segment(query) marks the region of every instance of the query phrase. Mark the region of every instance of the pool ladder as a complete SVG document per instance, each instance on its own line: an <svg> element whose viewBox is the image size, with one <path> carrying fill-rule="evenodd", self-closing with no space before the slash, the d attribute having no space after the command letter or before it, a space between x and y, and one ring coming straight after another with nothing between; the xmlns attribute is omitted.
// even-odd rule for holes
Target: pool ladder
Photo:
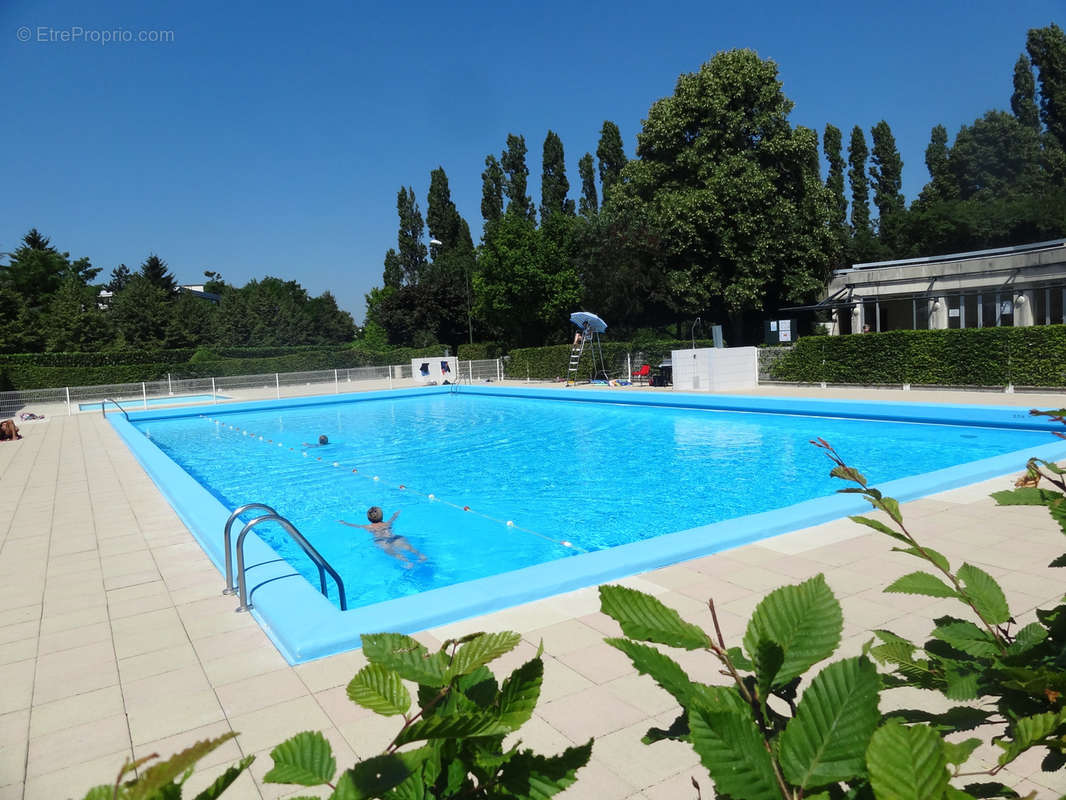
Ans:
<svg viewBox="0 0 1066 800"><path fill-rule="evenodd" d="M127 421L129 421L129 416L125 409L121 406L117 400L110 398L105 398L101 403L102 414L106 417L106 404L110 402L114 404L124 415Z"/></svg>
<svg viewBox="0 0 1066 800"><path fill-rule="evenodd" d="M339 575L295 527L290 521L280 515L270 506L259 503L251 503L242 506L233 511L225 524L224 537L226 584L223 594L228 596L239 592L239 605L236 611L241 612L249 610L252 606L248 601L247 580L244 559L244 541L248 533L259 524L275 522L299 545L319 570L321 593L328 598L326 572L332 577L338 588L339 602L341 611L347 610L344 584ZM241 514L254 509L266 512L244 525L237 538L236 548L237 574L234 582L231 541L231 532L233 524Z"/></svg>

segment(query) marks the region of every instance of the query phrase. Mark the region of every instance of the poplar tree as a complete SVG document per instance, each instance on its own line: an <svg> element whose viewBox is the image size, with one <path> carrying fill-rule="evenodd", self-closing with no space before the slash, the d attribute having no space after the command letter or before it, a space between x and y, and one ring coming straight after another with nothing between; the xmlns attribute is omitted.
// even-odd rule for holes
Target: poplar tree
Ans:
<svg viewBox="0 0 1066 800"><path fill-rule="evenodd" d="M1011 99L1011 110L1020 123L1035 130L1039 130L1040 124L1039 113L1035 96L1035 82L1030 61L1023 53L1015 64L1013 78L1013 91Z"/></svg>
<svg viewBox="0 0 1066 800"><path fill-rule="evenodd" d="M879 211L879 232L881 241L893 247L897 245L897 235L902 213L905 209L905 201L901 190L902 184L902 161L889 125L882 119L872 129L872 145L870 174L874 191L874 201Z"/></svg>
<svg viewBox="0 0 1066 800"><path fill-rule="evenodd" d="M501 155L500 164L504 174L503 190L507 200L507 213L533 220L535 213L531 198L526 194L529 171L526 162L527 148L523 136L507 135L507 147Z"/></svg>
<svg viewBox="0 0 1066 800"><path fill-rule="evenodd" d="M389 288L398 289L402 285L403 279L403 271L398 253L395 249L390 248L386 254L384 261L383 282L384 287Z"/></svg>
<svg viewBox="0 0 1066 800"><path fill-rule="evenodd" d="M1027 50L1032 63L1038 70L1040 93L1040 116L1048 131L1062 147L1066 147L1066 35L1056 23L1049 26L1028 31Z"/></svg>
<svg viewBox="0 0 1066 800"><path fill-rule="evenodd" d="M569 183L566 176L564 150L561 138L554 132L549 129L543 146L540 214L542 225L551 214L560 213L574 215L574 203L572 199L568 199Z"/></svg>
<svg viewBox="0 0 1066 800"><path fill-rule="evenodd" d="M608 120L603 123L600 139L597 148L597 156L599 160L599 173L603 201L603 205L607 204L610 189L618 180L622 169L627 162L619 129L614 122Z"/></svg>
<svg viewBox="0 0 1066 800"><path fill-rule="evenodd" d="M435 260L441 251L454 248L458 242L460 226L458 213L455 205L451 198L448 178L442 166L431 171L427 207L426 222L430 237L442 244L430 244L430 255Z"/></svg>
<svg viewBox="0 0 1066 800"><path fill-rule="evenodd" d="M578 167L582 186L582 193L579 204L580 215L590 218L598 212L598 202L595 175L594 159L591 153L586 153L579 161Z"/></svg>
<svg viewBox="0 0 1066 800"><path fill-rule="evenodd" d="M832 124L826 124L823 138L823 149L829 165L826 186L830 194L829 221L837 246L837 258L841 257L848 238L847 221L847 203L844 192L844 173L845 161L842 154L842 132Z"/></svg>
<svg viewBox="0 0 1066 800"><path fill-rule="evenodd" d="M848 152L849 169L848 176L851 189L851 225L854 237L870 231L869 186L866 174L866 162L869 154L862 128L857 125L852 129Z"/></svg>
<svg viewBox="0 0 1066 800"><path fill-rule="evenodd" d="M427 249L422 240L424 229L424 221L412 188L400 188L397 197L397 207L399 219L398 244L398 256L403 280L409 285L417 285L421 274L426 265Z"/></svg>
<svg viewBox="0 0 1066 800"><path fill-rule="evenodd" d="M496 157L490 154L485 159L486 168L482 174L482 191L481 210L482 216L486 223L496 222L503 214L503 190L504 176L503 171Z"/></svg>
<svg viewBox="0 0 1066 800"><path fill-rule="evenodd" d="M951 199L957 195L957 185L951 176L949 161L948 136L946 128L942 125L938 125L932 128L930 142L925 151L925 163L931 179L929 183L923 188L919 201L924 205L934 202Z"/></svg>

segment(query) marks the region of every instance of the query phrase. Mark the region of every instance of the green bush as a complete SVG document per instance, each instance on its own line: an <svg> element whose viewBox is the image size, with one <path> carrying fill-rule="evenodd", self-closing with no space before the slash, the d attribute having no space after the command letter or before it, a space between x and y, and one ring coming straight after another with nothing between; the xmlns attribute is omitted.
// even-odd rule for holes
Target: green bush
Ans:
<svg viewBox="0 0 1066 800"><path fill-rule="evenodd" d="M464 344L460 344L457 350L457 357L461 360L465 361L472 360L486 360L499 358L503 352L502 346L496 342L481 342L483 343Z"/></svg>
<svg viewBox="0 0 1066 800"><path fill-rule="evenodd" d="M893 331L876 334L807 337L799 339L790 351L771 366L772 379L788 381L878 384L915 384L977 386L1000 386L1007 385L1059 387L1066 386L1066 325L1019 327L915 331Z"/></svg>
<svg viewBox="0 0 1066 800"><path fill-rule="evenodd" d="M567 377L572 345L555 345L544 347L516 349L511 351L506 370L508 378L519 380L550 380ZM636 351L631 343L607 341L602 342L603 356L611 378L628 377L623 374L627 356L632 356L632 367L635 371L644 362L655 368L664 360L670 358L672 351L692 348L692 340L661 340L654 342L645 342L641 351ZM588 380L593 374L592 347L587 345L583 351L577 379ZM695 340L696 348L713 347L713 340Z"/></svg>

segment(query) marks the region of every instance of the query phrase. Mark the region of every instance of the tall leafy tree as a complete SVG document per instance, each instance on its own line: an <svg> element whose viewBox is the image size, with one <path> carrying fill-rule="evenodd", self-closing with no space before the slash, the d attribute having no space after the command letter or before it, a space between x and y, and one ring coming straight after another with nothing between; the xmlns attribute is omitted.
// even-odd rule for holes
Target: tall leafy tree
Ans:
<svg viewBox="0 0 1066 800"><path fill-rule="evenodd" d="M154 286L158 287L169 295L174 295L177 291L177 284L175 278L170 272L166 263L152 252L142 264L139 274Z"/></svg>
<svg viewBox="0 0 1066 800"><path fill-rule="evenodd" d="M922 192L919 199L922 204L949 199L957 195L957 186L950 172L948 140L947 129L942 125L935 125L931 131L930 142L925 151L925 163L931 179Z"/></svg>
<svg viewBox="0 0 1066 800"><path fill-rule="evenodd" d="M441 166L430 172L430 184L427 205L426 223L430 237L442 244L430 244L430 257L435 260L442 249L447 250L456 246L460 232L458 211L451 197L447 175Z"/></svg>
<svg viewBox="0 0 1066 800"><path fill-rule="evenodd" d="M46 350L53 352L91 352L101 349L111 342L113 335L109 315L103 313L98 306L97 288L86 284L75 275L69 275L51 299L47 311L41 318Z"/></svg>
<svg viewBox="0 0 1066 800"><path fill-rule="evenodd" d="M673 96L654 103L638 137L637 160L627 163L621 180L610 194L610 207L637 220L648 220L657 230L672 310L681 317L728 316L733 324L732 342L744 341L743 314L783 300L805 300L822 288L832 248L828 225L828 194L817 171L817 139L813 131L792 128L787 119L793 104L782 93L776 65L747 49L719 53L697 71L679 77Z"/></svg>
<svg viewBox="0 0 1066 800"><path fill-rule="evenodd" d="M595 173L594 160L591 153L586 153L579 161L578 165L582 188L582 192L579 204L579 211L582 216L588 218L598 213L598 202L597 189L595 181Z"/></svg>
<svg viewBox="0 0 1066 800"><path fill-rule="evenodd" d="M398 256L404 282L408 284L417 284L426 265L427 249L422 240L424 231L424 221L412 187L400 188L397 197L397 207L399 219L398 242Z"/></svg>
<svg viewBox="0 0 1066 800"><path fill-rule="evenodd" d="M1011 98L1011 110L1020 123L1035 130L1039 129L1040 125L1039 110L1036 102L1035 91L1035 82L1030 61L1023 53L1015 64L1013 78L1013 90Z"/></svg>
<svg viewBox="0 0 1066 800"><path fill-rule="evenodd" d="M1057 24L1053 23L1047 27L1029 30L1027 38L1027 49L1030 60L1038 71L1040 91L1040 115L1048 131L1058 143L1060 147L1066 148L1066 35Z"/></svg>
<svg viewBox="0 0 1066 800"><path fill-rule="evenodd" d="M387 252L384 260L383 283L386 288L399 288L403 282L403 270L399 255L395 249L391 248Z"/></svg>
<svg viewBox="0 0 1066 800"><path fill-rule="evenodd" d="M544 140L542 162L541 199L540 215L542 223L554 213L574 214L574 201L568 198L569 182L566 176L564 149L561 139L554 131L549 130Z"/></svg>
<svg viewBox="0 0 1066 800"><path fill-rule="evenodd" d="M501 155L500 164L504 174L503 190L507 200L507 213L533 219L535 213L531 198L526 194L529 171L526 162L527 147L523 136L508 134L506 148Z"/></svg>
<svg viewBox="0 0 1066 800"><path fill-rule="evenodd" d="M503 170L495 156L490 154L486 156L485 163L486 168L482 174L482 191L481 210L482 216L486 223L493 223L503 215L503 195L504 175Z"/></svg>
<svg viewBox="0 0 1066 800"><path fill-rule="evenodd" d="M874 200L879 212L879 231L881 242L892 248L898 244L897 235L901 217L906 208L902 190L902 171L903 163L890 127L886 121L881 120L872 129L872 142L870 174L874 191Z"/></svg>
<svg viewBox="0 0 1066 800"><path fill-rule="evenodd" d="M597 149L597 156L599 160L599 174L601 185L603 205L607 204L610 189L618 180L627 161L619 128L614 122L608 120L603 123Z"/></svg>
<svg viewBox="0 0 1066 800"><path fill-rule="evenodd" d="M838 262L843 256L849 235L847 224L847 202L844 189L844 174L845 162L842 152L842 132L832 124L827 124L824 131L823 142L823 149L829 166L826 184L830 197L830 225L836 245L834 257Z"/></svg>
<svg viewBox="0 0 1066 800"><path fill-rule="evenodd" d="M216 337L215 325L218 308L212 301L183 291L170 305L170 314L164 333L166 347L179 348L196 347L215 343Z"/></svg>
<svg viewBox="0 0 1066 800"><path fill-rule="evenodd" d="M869 154L862 128L856 125L852 129L848 151L848 160L849 164L848 177L851 190L851 223L853 234L857 236L864 232L868 232L870 228L869 185L866 173L866 164Z"/></svg>
<svg viewBox="0 0 1066 800"><path fill-rule="evenodd" d="M990 111L971 125L960 129L950 153L948 165L954 185L958 187L958 196L964 200L976 197L987 200L1007 198L1012 193L1038 194L1041 190L1042 172L1040 164L1040 136L1036 131L1024 125L1014 116L1002 111Z"/></svg>
<svg viewBox="0 0 1066 800"><path fill-rule="evenodd" d="M171 296L166 289L150 280L147 276L140 272L133 276L127 286L112 299L109 313L117 330L119 347L147 349L159 349L166 345L168 329L171 317Z"/></svg>

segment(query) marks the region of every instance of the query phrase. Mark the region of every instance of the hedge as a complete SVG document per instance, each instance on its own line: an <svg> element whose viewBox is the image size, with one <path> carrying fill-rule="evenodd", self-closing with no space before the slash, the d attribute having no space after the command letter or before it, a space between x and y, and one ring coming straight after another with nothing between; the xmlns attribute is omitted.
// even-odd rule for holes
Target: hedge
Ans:
<svg viewBox="0 0 1066 800"><path fill-rule="evenodd" d="M208 348L219 359L196 357L197 351L191 349L148 351L119 351L104 353L53 353L0 355L0 390L20 390L144 382L167 379L168 374L175 378L199 378L339 369L409 363L410 359L443 354L443 345L424 348L399 348L383 351L372 351L354 347L234 348Z"/></svg>
<svg viewBox="0 0 1066 800"><path fill-rule="evenodd" d="M572 345L556 345L545 347L516 349L511 351L506 367L507 378L515 379L551 380L567 377ZM655 370L663 360L670 358L671 351L692 348L692 340L664 340L644 345L642 351L634 352L633 344L626 342L602 342L602 348L607 370L611 377L624 377L627 356L632 356L630 363L634 371L646 362ZM593 372L592 347L585 346L577 375L579 380L588 380ZM695 340L695 347L713 347L713 340Z"/></svg>
<svg viewBox="0 0 1066 800"><path fill-rule="evenodd" d="M974 386L1003 386L1009 384L1023 386L1066 387L1066 325L918 331L905 330L857 335L804 337L798 340L789 353L783 356L769 368L772 379L785 381L878 384L912 384Z"/></svg>

